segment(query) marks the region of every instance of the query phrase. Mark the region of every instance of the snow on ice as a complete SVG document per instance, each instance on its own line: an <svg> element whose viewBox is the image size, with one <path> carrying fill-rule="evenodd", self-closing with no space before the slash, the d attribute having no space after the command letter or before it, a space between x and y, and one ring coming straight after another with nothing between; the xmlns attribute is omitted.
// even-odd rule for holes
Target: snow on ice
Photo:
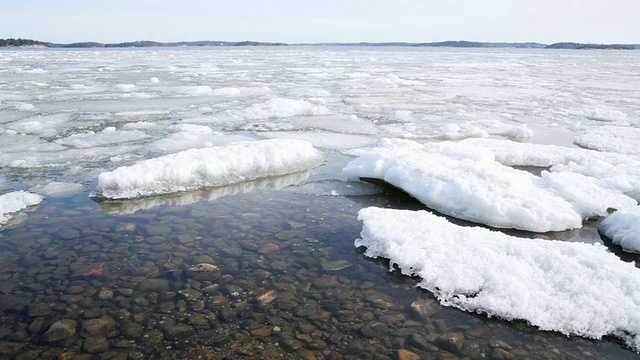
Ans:
<svg viewBox="0 0 640 360"><path fill-rule="evenodd" d="M103 198L118 199L131 198L193 190L208 187L222 186L267 177L289 174L306 170L320 165L324 160L323 155L308 142L295 140L262 140L236 143L222 147L214 147L199 149L193 149L152 159L145 160L131 166L121 167L109 172L104 172L98 176L98 185L92 196Z"/></svg>
<svg viewBox="0 0 640 360"><path fill-rule="evenodd" d="M404 190L429 207L446 215L499 228L511 228L536 232L559 231L581 227L583 218L606 215L608 207L625 208L637 205L636 201L613 189L601 186L604 182L574 173L560 174L544 172L541 177L500 164L490 151L477 147L449 142L422 144L408 140L385 139L374 149L360 152L365 154L350 162L342 172L351 179L366 178L380 179Z"/></svg>
<svg viewBox="0 0 640 360"><path fill-rule="evenodd" d="M640 253L640 206L636 207L620 210L607 217L599 226L600 231L606 236L612 240L614 244L621 246L626 251L631 252Z"/></svg>
<svg viewBox="0 0 640 360"><path fill-rule="evenodd" d="M364 223L360 238L354 245L367 247L365 255L374 258L382 257L390 259L391 271L396 264L402 273L409 276L419 276L421 280L418 286L433 292L443 305L456 307L466 311L482 313L508 320L522 319L541 329L597 339L609 334L618 337L635 350L640 350L640 270L631 263L623 262L602 245L518 238L482 228L457 226L426 211L415 211L366 208L359 211L359 219Z"/></svg>
<svg viewBox="0 0 640 360"><path fill-rule="evenodd" d="M45 199L40 195L23 191L15 191L0 195L0 225L6 224L12 217L14 213L32 206L40 204Z"/></svg>
<svg viewBox="0 0 640 360"><path fill-rule="evenodd" d="M600 126L602 127L591 128L586 130L575 138L575 143L585 148L597 150L601 151L614 152L633 155L640 155L640 128L635 128L623 126Z"/></svg>

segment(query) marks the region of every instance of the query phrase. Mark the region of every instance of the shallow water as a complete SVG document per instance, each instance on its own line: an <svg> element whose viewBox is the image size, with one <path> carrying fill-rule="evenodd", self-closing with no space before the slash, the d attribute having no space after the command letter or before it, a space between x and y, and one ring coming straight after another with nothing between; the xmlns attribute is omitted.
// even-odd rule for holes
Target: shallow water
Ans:
<svg viewBox="0 0 640 360"><path fill-rule="evenodd" d="M1 296L3 315L0 321L0 355L5 358L54 358L63 354L98 354L99 358L368 358L396 358L397 349L405 349L425 358L480 358L510 354L520 358L547 359L618 359L638 357L614 340L594 341L534 330L523 322L511 323L440 306L430 294L415 288L416 280L388 271L388 261L367 259L352 245L362 227L356 218L358 209L368 206L417 209L424 207L402 192L389 188L362 196L333 196L300 194L298 185L275 189L265 185L249 192L229 191L227 196L193 199L193 194L183 194L189 201L180 201L176 195L135 209L91 201L85 193L47 198L22 224L10 226L0 233ZM306 184L327 182L347 159L336 155L328 164L307 174ZM47 332L54 322L63 319L73 320L78 331L54 341ZM216 265L219 271L192 273L187 270L191 265L205 262ZM546 235L569 240L592 233L589 225L581 231ZM257 300L266 293L271 302Z"/></svg>

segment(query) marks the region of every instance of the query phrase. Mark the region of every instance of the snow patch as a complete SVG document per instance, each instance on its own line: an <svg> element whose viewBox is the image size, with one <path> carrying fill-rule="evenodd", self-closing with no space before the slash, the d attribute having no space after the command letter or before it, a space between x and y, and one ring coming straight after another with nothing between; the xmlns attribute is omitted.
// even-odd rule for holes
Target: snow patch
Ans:
<svg viewBox="0 0 640 360"><path fill-rule="evenodd" d="M392 271L395 264L407 276L418 276L422 279L418 286L432 292L443 305L455 307L466 311L482 313L508 320L522 319L543 330L598 339L606 335L612 335L620 338L636 351L640 350L640 273L633 263L625 263L600 244L592 244L517 238L482 228L457 226L426 211L414 211L366 208L359 211L359 220L363 221L362 238L355 241L355 245L368 247L364 255L374 258L382 257L390 259Z"/></svg>
<svg viewBox="0 0 640 360"><path fill-rule="evenodd" d="M613 152L634 155L640 155L640 128L616 126L602 126L588 129L581 134L575 137L575 144L585 148L601 151Z"/></svg>
<svg viewBox="0 0 640 360"><path fill-rule="evenodd" d="M600 231L607 237L611 239L613 243L622 247L625 251L629 252L640 253L640 206L636 207L617 211L606 218L599 226Z"/></svg>
<svg viewBox="0 0 640 360"><path fill-rule="evenodd" d="M295 173L320 165L324 160L323 155L308 142L293 140L266 140L262 141L243 142L225 146L187 150L182 152L140 162L131 166L118 168L112 171L99 174L97 188L90 196L115 199L130 198L194 190L199 188L221 186L273 176Z"/></svg>
<svg viewBox="0 0 640 360"><path fill-rule="evenodd" d="M636 201L607 186L605 182L577 174L545 174L541 179L529 173L505 166L496 161L492 152L480 148L452 142L421 144L407 140L394 140L384 139L378 147L368 151L361 151L363 155L347 164L342 173L352 179L365 178L381 179L404 190L432 209L454 217L499 228L511 228L536 232L559 231L581 227L583 218L606 214L607 207L624 208L637 205Z"/></svg>
<svg viewBox="0 0 640 360"><path fill-rule="evenodd" d="M14 213L32 206L40 204L45 199L40 195L23 191L15 191L1 195L0 196L0 225L6 224L12 217Z"/></svg>

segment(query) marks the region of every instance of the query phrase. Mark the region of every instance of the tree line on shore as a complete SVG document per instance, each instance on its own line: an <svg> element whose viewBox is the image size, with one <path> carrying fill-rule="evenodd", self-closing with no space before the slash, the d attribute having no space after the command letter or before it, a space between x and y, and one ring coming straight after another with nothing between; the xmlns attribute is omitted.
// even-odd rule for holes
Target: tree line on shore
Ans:
<svg viewBox="0 0 640 360"><path fill-rule="evenodd" d="M417 47L461 47L484 48L536 48L559 49L610 49L631 50L640 49L640 44L588 44L569 42L550 44L550 45L532 42L522 43L508 43L457 41L450 41L423 43L390 42L378 43L322 43L292 44L249 41L234 42L222 41L193 41L173 42L137 41L133 42L113 43L84 42L65 44L51 43L28 39L13 39L0 39L0 47L43 47L66 48L102 48L125 47L166 47L189 46L285 46L289 45L308 46L394 46Z"/></svg>

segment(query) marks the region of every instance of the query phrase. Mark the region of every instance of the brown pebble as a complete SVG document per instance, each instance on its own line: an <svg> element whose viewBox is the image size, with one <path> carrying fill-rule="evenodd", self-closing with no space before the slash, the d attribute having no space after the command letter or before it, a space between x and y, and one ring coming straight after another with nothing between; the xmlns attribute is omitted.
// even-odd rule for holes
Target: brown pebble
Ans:
<svg viewBox="0 0 640 360"><path fill-rule="evenodd" d="M499 359L515 359L515 356L509 352L503 349L499 348L495 348L492 353L492 358Z"/></svg>
<svg viewBox="0 0 640 360"><path fill-rule="evenodd" d="M275 253L279 251L280 251L280 247L276 244L272 243L268 243L261 246L258 251L263 254L268 254Z"/></svg>
<svg viewBox="0 0 640 360"><path fill-rule="evenodd" d="M399 360L420 360L420 357L416 354L410 351L404 349L400 349L397 351L398 359Z"/></svg>
<svg viewBox="0 0 640 360"><path fill-rule="evenodd" d="M262 305L270 303L276 299L278 295L276 290L272 290L265 293L257 298L258 303Z"/></svg>

